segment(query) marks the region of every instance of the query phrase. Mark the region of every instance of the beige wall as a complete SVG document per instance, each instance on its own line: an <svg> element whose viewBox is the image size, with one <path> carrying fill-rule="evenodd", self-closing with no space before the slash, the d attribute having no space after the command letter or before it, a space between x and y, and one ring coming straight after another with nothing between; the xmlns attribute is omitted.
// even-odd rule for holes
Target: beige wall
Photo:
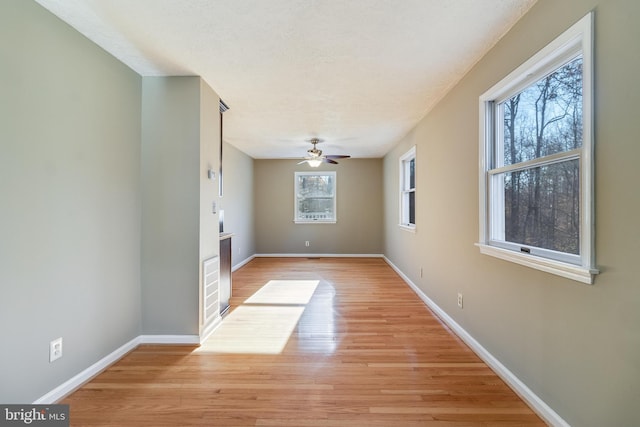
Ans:
<svg viewBox="0 0 640 427"><path fill-rule="evenodd" d="M298 165L296 160L254 160L254 186L256 241L256 253L264 254L382 254L382 209L383 204L382 183L382 159L354 159L342 160L339 165L322 165L319 170L337 170L337 224L294 224L294 171L312 171L307 165ZM310 241L310 246L305 248L305 241Z"/></svg>
<svg viewBox="0 0 640 427"><path fill-rule="evenodd" d="M513 29L385 158L385 254L436 303L570 424L576 426L640 426L637 404L640 399L640 268L640 229L637 225L637 214L640 210L640 168L636 165L640 154L640 122L637 118L640 90L634 80L640 73L640 56L638 52L640 3L635 0L540 0ZM478 238L478 98L481 94L582 17L595 7L596 159L596 254L601 273L591 286L480 254L474 244ZM397 159L414 143L418 149L417 232L411 235L397 228ZM459 291L464 293L464 309L457 309L456 296Z"/></svg>

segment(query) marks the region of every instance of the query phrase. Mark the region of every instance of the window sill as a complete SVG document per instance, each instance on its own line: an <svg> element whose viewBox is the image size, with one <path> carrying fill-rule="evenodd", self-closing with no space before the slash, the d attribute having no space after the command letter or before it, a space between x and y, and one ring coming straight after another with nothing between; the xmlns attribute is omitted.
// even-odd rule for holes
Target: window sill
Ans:
<svg viewBox="0 0 640 427"><path fill-rule="evenodd" d="M416 231L416 229L415 225L411 226L412 225L400 224L398 225L400 229L413 233L417 232Z"/></svg>
<svg viewBox="0 0 640 427"><path fill-rule="evenodd" d="M573 280L588 284L593 284L594 276L600 272L597 269L589 268L525 254L480 243L475 243L479 248L481 253L501 259L560 276Z"/></svg>

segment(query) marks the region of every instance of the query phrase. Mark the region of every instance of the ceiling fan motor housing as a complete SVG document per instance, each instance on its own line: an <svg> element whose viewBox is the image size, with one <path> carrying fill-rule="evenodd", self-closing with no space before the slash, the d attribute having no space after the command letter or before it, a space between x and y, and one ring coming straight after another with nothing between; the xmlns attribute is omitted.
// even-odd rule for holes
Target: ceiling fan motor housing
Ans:
<svg viewBox="0 0 640 427"><path fill-rule="evenodd" d="M307 150L307 153L313 157L318 157L322 155L322 150L316 149L314 145L314 148L310 149Z"/></svg>

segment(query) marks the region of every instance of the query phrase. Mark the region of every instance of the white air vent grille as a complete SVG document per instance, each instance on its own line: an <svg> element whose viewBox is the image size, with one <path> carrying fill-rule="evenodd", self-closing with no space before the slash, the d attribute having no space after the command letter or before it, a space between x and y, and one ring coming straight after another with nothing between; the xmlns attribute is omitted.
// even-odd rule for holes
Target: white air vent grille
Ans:
<svg viewBox="0 0 640 427"><path fill-rule="evenodd" d="M215 256L203 262L203 280L202 305L203 326L207 326L216 319L219 315L219 257Z"/></svg>

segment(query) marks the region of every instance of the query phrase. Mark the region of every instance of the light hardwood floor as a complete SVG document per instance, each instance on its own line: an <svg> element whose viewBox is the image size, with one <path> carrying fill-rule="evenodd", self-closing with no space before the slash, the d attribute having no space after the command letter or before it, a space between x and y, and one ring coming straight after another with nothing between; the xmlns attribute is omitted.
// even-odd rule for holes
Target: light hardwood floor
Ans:
<svg viewBox="0 0 640 427"><path fill-rule="evenodd" d="M141 346L63 401L70 405L71 425L78 426L409 426L540 426L545 424L473 352L431 313L417 296L383 260L371 258L257 258L234 273L231 311L204 346Z"/></svg>

